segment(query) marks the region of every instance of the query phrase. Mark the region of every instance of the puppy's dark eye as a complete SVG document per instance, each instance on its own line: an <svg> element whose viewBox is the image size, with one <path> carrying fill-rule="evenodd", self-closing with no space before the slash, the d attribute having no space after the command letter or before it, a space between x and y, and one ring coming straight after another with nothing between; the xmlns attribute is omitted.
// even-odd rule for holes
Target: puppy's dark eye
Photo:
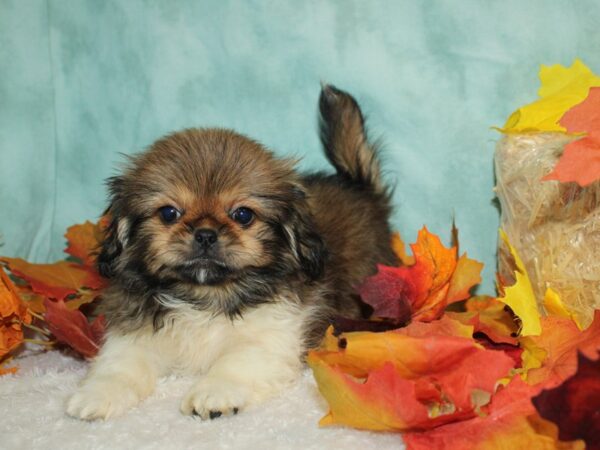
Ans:
<svg viewBox="0 0 600 450"><path fill-rule="evenodd" d="M160 207L159 212L160 216L165 223L170 224L175 223L181 216L181 212L177 209L170 205Z"/></svg>
<svg viewBox="0 0 600 450"><path fill-rule="evenodd" d="M247 225L251 223L254 217L254 213L251 209L244 207L240 207L233 212L231 216L233 220L237 222L242 225Z"/></svg>

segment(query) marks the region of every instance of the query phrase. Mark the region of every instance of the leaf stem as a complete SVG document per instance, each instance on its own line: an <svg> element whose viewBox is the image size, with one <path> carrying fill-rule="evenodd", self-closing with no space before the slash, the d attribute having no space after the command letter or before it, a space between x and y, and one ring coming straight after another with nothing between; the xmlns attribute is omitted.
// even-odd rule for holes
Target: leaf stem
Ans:
<svg viewBox="0 0 600 450"><path fill-rule="evenodd" d="M35 312L29 308L27 310L29 314L36 318L40 320L45 321L45 318L41 315Z"/></svg>
<svg viewBox="0 0 600 450"><path fill-rule="evenodd" d="M18 323L22 326L42 334L45 336L50 336L51 334L49 331L33 325L25 323L26 322L20 321L15 321L13 322Z"/></svg>
<svg viewBox="0 0 600 450"><path fill-rule="evenodd" d="M46 346L51 347L49 346L54 346L56 343L56 341L48 341L33 339L23 339L23 342L29 343L37 345Z"/></svg>

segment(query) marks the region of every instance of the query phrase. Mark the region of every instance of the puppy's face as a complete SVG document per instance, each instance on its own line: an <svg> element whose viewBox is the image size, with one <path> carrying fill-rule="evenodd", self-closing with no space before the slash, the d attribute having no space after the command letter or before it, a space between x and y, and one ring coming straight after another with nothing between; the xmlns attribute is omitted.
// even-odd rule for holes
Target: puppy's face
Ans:
<svg viewBox="0 0 600 450"><path fill-rule="evenodd" d="M113 220L99 259L99 266L103 274L128 283L127 278L143 279L148 286L171 286L176 284L233 291L236 286L251 289L253 284L264 282L264 278L296 270L302 271L312 278L318 276L322 266L322 243L313 226L303 189L290 161L277 159L260 145L244 137L225 130L188 130L167 137L154 144L150 150L134 158L123 174L110 181L112 200L110 210Z"/></svg>

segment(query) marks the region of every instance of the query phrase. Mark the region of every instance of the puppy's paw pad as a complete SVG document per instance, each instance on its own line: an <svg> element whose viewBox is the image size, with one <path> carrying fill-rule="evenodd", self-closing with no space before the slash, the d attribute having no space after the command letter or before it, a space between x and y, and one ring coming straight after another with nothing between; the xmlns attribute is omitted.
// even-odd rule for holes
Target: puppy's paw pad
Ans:
<svg viewBox="0 0 600 450"><path fill-rule="evenodd" d="M181 410L183 414L200 416L203 419L215 419L222 416L235 415L246 405L248 397L248 391L246 387L240 385L230 381L205 378L193 386L181 403Z"/></svg>
<svg viewBox="0 0 600 450"><path fill-rule="evenodd" d="M91 382L81 387L68 401L66 411L69 416L84 420L108 419L110 417L121 415L128 409L136 404L139 400L137 394L131 389L119 383L97 383Z"/></svg>

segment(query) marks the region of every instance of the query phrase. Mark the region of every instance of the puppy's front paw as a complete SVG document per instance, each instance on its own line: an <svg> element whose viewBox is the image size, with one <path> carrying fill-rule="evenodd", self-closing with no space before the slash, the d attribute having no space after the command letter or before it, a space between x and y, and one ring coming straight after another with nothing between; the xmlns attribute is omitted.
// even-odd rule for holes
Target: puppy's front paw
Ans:
<svg viewBox="0 0 600 450"><path fill-rule="evenodd" d="M194 414L199 416L203 419L214 419L223 415L237 414L242 408L246 406L249 398L249 388L229 380L207 377L202 379L193 386L184 398L181 404L181 413L188 415Z"/></svg>
<svg viewBox="0 0 600 450"><path fill-rule="evenodd" d="M67 414L75 418L86 420L106 419L123 414L127 410L139 402L139 397L135 391L120 380L111 381L109 380L89 380L70 398L67 404Z"/></svg>

